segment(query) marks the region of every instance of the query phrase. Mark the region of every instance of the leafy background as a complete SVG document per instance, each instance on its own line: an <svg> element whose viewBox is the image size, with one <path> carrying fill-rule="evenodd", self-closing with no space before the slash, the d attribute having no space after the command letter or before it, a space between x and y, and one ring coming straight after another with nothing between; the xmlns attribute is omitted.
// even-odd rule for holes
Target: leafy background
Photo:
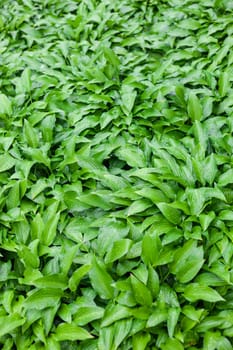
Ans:
<svg viewBox="0 0 233 350"><path fill-rule="evenodd" d="M233 271L232 267L233 245L233 171L232 167L233 93L232 85L233 75L233 1L153 0L144 1L82 0L2 0L0 7L0 230L0 342L3 350L17 349L134 350L180 350L184 349L231 350L233 331Z"/></svg>

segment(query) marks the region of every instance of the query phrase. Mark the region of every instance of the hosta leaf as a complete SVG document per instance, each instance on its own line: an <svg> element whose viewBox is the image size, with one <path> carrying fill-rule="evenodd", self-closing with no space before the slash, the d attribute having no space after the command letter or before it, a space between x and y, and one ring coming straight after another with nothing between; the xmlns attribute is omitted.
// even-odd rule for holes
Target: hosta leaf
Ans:
<svg viewBox="0 0 233 350"><path fill-rule="evenodd" d="M219 93L221 97L224 97L227 93L228 91L230 86L229 85L229 72L227 71L223 72L220 75L218 83L219 87Z"/></svg>
<svg viewBox="0 0 233 350"><path fill-rule="evenodd" d="M128 216L134 215L138 213L140 213L144 211L152 206L152 203L149 201L144 199L140 199L136 201L135 201L129 206L128 211Z"/></svg>
<svg viewBox="0 0 233 350"><path fill-rule="evenodd" d="M147 164L146 163L145 157L143 153L139 148L126 146L125 147L120 149L116 152L118 157L123 160L126 161L127 164L132 167L143 167Z"/></svg>
<svg viewBox="0 0 233 350"><path fill-rule="evenodd" d="M144 188L135 192L140 195L142 195L141 196L149 199L154 203L156 204L161 202L165 202L167 199L163 192L162 191L151 188Z"/></svg>
<svg viewBox="0 0 233 350"><path fill-rule="evenodd" d="M55 339L59 340L60 341L69 340L73 341L78 340L84 340L92 338L92 336L89 332L84 329L73 324L72 324L63 323L58 325L55 331Z"/></svg>
<svg viewBox="0 0 233 350"><path fill-rule="evenodd" d="M89 274L93 288L99 295L101 298L106 299L110 299L112 298L114 294L114 290L112 286L113 282L112 278L106 270L105 266L98 261L95 257L93 257L92 262L92 267L90 271L89 270Z"/></svg>
<svg viewBox="0 0 233 350"><path fill-rule="evenodd" d="M52 289L46 288L44 289L36 290L27 297L29 298L26 299L24 304L26 309L37 309L41 310L47 308L56 304L59 303L61 297L63 293L61 289L52 288L54 289Z"/></svg>
<svg viewBox="0 0 233 350"><path fill-rule="evenodd" d="M204 170L203 177L208 184L212 185L216 176L217 172L217 166L215 158L213 152L209 157L204 160L203 168Z"/></svg>
<svg viewBox="0 0 233 350"><path fill-rule="evenodd" d="M106 348L110 349L112 348L112 346L114 335L115 330L114 329L111 325L110 327L104 327L100 329L100 335L98 341L98 350L103 349L104 347L108 347Z"/></svg>
<svg viewBox="0 0 233 350"><path fill-rule="evenodd" d="M14 158L7 153L6 154L0 155L0 172L2 172L6 171L10 169L15 165L16 161Z"/></svg>
<svg viewBox="0 0 233 350"><path fill-rule="evenodd" d="M213 302L223 301L224 299L217 291L207 286L199 284L200 283L192 283L185 287L184 293L184 297L191 302L194 302L198 300L202 300L215 303Z"/></svg>
<svg viewBox="0 0 233 350"><path fill-rule="evenodd" d="M187 242L183 247L178 249L174 256L174 262L172 263L170 268L171 272L175 274L177 279L182 283L186 283L193 279L197 274L201 268L204 262L203 258L204 254L203 247L197 247L197 242L191 240Z"/></svg>
<svg viewBox="0 0 233 350"><path fill-rule="evenodd" d="M121 96L122 102L122 106L121 106L124 113L127 115L132 111L135 101L137 94L133 87L129 85L125 84L123 86L122 84Z"/></svg>
<svg viewBox="0 0 233 350"><path fill-rule="evenodd" d="M90 271L91 267L91 265L87 264L86 265L82 265L81 267L74 271L72 275L69 280L68 284L71 291L74 292L77 288L82 278Z"/></svg>
<svg viewBox="0 0 233 350"><path fill-rule="evenodd" d="M229 184L233 183L233 169L230 169L228 170L219 176L218 182L219 186L225 186Z"/></svg>
<svg viewBox="0 0 233 350"><path fill-rule="evenodd" d="M147 327L154 327L158 325L163 322L167 321L167 319L168 313L166 309L162 310L161 309L157 309L153 311L149 318L147 322Z"/></svg>
<svg viewBox="0 0 233 350"><path fill-rule="evenodd" d="M160 285L159 276L155 269L150 266L148 268L148 280L147 284L150 291L152 295L153 299L158 296Z"/></svg>
<svg viewBox="0 0 233 350"><path fill-rule="evenodd" d="M110 304L108 308L106 309L101 325L101 327L106 327L117 321L125 318L129 318L132 314L131 309L122 305L116 304L118 305Z"/></svg>
<svg viewBox="0 0 233 350"><path fill-rule="evenodd" d="M128 320L123 320L117 321L114 325L114 334L113 345L113 349L117 350L119 347L119 346L127 336L129 333L131 329L132 323L132 319L126 319Z"/></svg>
<svg viewBox="0 0 233 350"><path fill-rule="evenodd" d="M38 143L39 143L38 137L36 132L29 122L25 119L24 122L24 126L23 130L25 139L29 146L34 148L38 147Z"/></svg>
<svg viewBox="0 0 233 350"><path fill-rule="evenodd" d="M179 318L180 312L180 308L170 308L168 311L167 326L168 330L168 334L170 338L172 338Z"/></svg>
<svg viewBox="0 0 233 350"><path fill-rule="evenodd" d="M194 92L190 92L189 94L188 103L188 113L190 117L193 122L196 121L200 121L202 118L202 109L200 101L196 94Z"/></svg>
<svg viewBox="0 0 233 350"><path fill-rule="evenodd" d="M168 339L165 344L162 344L161 347L162 350L184 350L184 348L180 341L177 341L179 340L172 338L174 339Z"/></svg>
<svg viewBox="0 0 233 350"><path fill-rule="evenodd" d="M62 290L67 288L67 280L64 276L57 274L53 274L55 275L44 276L40 278L35 280L33 283L37 288L53 288L58 289L58 288L62 289Z"/></svg>
<svg viewBox="0 0 233 350"><path fill-rule="evenodd" d="M133 336L133 342L132 340L133 346L133 350L145 350L147 345L149 342L151 338L150 334L148 333L138 333Z"/></svg>
<svg viewBox="0 0 233 350"><path fill-rule="evenodd" d="M105 258L105 262L107 263L111 263L118 259L119 259L123 256L128 253L129 250L132 243L132 241L128 239L122 239L115 242L114 242L112 247L107 253Z"/></svg>
<svg viewBox="0 0 233 350"><path fill-rule="evenodd" d="M4 316L0 316L1 328L0 333L0 337L9 334L17 328L21 326L25 323L25 318L23 318L18 314L11 314L13 315Z"/></svg>
<svg viewBox="0 0 233 350"><path fill-rule="evenodd" d="M131 275L130 280L131 278L131 283L133 292L135 299L138 303L142 305L151 306L152 302L152 297L150 291L146 286L146 285L136 278L135 276Z"/></svg>
<svg viewBox="0 0 233 350"><path fill-rule="evenodd" d="M192 215L198 215L202 212L204 205L206 201L212 198L216 198L220 200L225 201L226 200L224 194L217 188L199 188L197 189L188 189L187 192L187 197L191 212Z"/></svg>
<svg viewBox="0 0 233 350"><path fill-rule="evenodd" d="M11 102L6 95L2 94L0 94L0 116L6 116L4 115L10 116L12 113L12 107Z"/></svg>
<svg viewBox="0 0 233 350"><path fill-rule="evenodd" d="M181 212L177 209L173 208L170 204L164 203L158 203L157 205L159 209L167 220L172 223L175 224L179 224L181 220Z"/></svg>
<svg viewBox="0 0 233 350"><path fill-rule="evenodd" d="M159 257L160 251L162 247L160 239L158 235L159 234L150 234L148 231L144 236L142 242L142 257L143 261L147 264L151 264L152 266L156 266Z"/></svg>
<svg viewBox="0 0 233 350"><path fill-rule="evenodd" d="M96 306L83 306L85 307L80 307L74 315L74 323L81 326L85 325L95 320L102 318L104 314L104 309Z"/></svg>

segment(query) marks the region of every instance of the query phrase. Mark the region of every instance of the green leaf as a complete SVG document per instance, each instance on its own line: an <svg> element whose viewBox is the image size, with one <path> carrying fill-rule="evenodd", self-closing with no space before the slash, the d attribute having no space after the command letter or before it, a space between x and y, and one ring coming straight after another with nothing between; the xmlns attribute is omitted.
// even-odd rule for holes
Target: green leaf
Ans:
<svg viewBox="0 0 233 350"><path fill-rule="evenodd" d="M175 328L177 324L179 318L180 312L180 308L170 308L168 311L167 325L168 333L169 337L172 338L174 334Z"/></svg>
<svg viewBox="0 0 233 350"><path fill-rule="evenodd" d="M136 193L144 197L149 199L155 204L162 202L164 202L168 199L167 198L162 191L151 188L144 188L142 189L136 192Z"/></svg>
<svg viewBox="0 0 233 350"><path fill-rule="evenodd" d="M154 300L157 296L159 292L160 285L159 276L155 269L151 266L149 264L148 271L148 280L147 285L152 295L152 296Z"/></svg>
<svg viewBox="0 0 233 350"><path fill-rule="evenodd" d="M177 279L182 283L186 283L192 280L197 274L200 270L204 262L204 251L202 246L197 247L197 241L191 240L185 243L183 247L179 248L176 252L174 256L174 260L170 267L170 271L175 274Z"/></svg>
<svg viewBox="0 0 233 350"><path fill-rule="evenodd" d="M25 318L23 318L18 314L11 314L13 315L4 316L0 316L1 327L0 334L0 338L5 335L10 334L11 334L12 331L21 326L25 323Z"/></svg>
<svg viewBox="0 0 233 350"><path fill-rule="evenodd" d="M218 171L216 162L214 154L212 153L210 156L205 159L203 163L204 163L203 166L204 171L203 176L204 180L210 185L212 185L215 179L217 172Z"/></svg>
<svg viewBox="0 0 233 350"><path fill-rule="evenodd" d="M148 231L144 236L142 240L142 258L145 263L154 266L156 266L158 261L160 252L162 247L160 239L158 234L154 233L153 234Z"/></svg>
<svg viewBox="0 0 233 350"><path fill-rule="evenodd" d="M171 204L163 203L158 203L157 205L159 209L166 219L170 222L176 225L180 223L181 219L181 213L179 210L172 207Z"/></svg>
<svg viewBox="0 0 233 350"><path fill-rule="evenodd" d="M195 93L191 91L189 94L188 101L188 105L187 107L189 116L193 122L196 121L200 121L202 118L202 109L201 104L199 100L199 99Z"/></svg>
<svg viewBox="0 0 233 350"><path fill-rule="evenodd" d="M152 302L152 296L150 291L146 286L146 285L136 278L136 277L132 275L130 276L131 284L132 288L135 299L138 303L142 305L151 306Z"/></svg>
<svg viewBox="0 0 233 350"><path fill-rule="evenodd" d="M141 168L146 166L146 162L145 157L143 153L139 148L128 145L125 145L125 147L121 148L120 149L116 151L116 154L119 158L120 159L125 161L129 166L134 167L141 167Z"/></svg>
<svg viewBox="0 0 233 350"><path fill-rule="evenodd" d="M6 202L8 210L14 208L16 208L20 203L20 184L21 183L17 182L12 187L9 192L7 198Z"/></svg>
<svg viewBox="0 0 233 350"><path fill-rule="evenodd" d="M0 173L6 171L10 169L15 165L16 161L14 158L7 153L4 153L6 154L0 155Z"/></svg>
<svg viewBox="0 0 233 350"><path fill-rule="evenodd" d="M29 68L25 68L22 74L21 79L21 80L23 91L29 93L31 90L31 70Z"/></svg>
<svg viewBox="0 0 233 350"><path fill-rule="evenodd" d="M132 319L128 319L126 320L122 320L118 321L115 323L113 328L114 330L113 349L115 350L119 349L120 344L122 343L125 338L126 338L130 331L132 326Z"/></svg>
<svg viewBox="0 0 233 350"><path fill-rule="evenodd" d="M147 322L146 326L150 328L151 327L155 327L161 323L167 321L168 313L166 309L159 309L160 308L153 310L153 311L150 316Z"/></svg>
<svg viewBox="0 0 233 350"><path fill-rule="evenodd" d="M137 94L137 93L132 86L125 84L123 84L121 90L121 95L122 103L121 107L123 111L126 115L129 115L132 110L134 106L135 101Z"/></svg>
<svg viewBox="0 0 233 350"><path fill-rule="evenodd" d="M6 95L2 94L0 94L0 117L4 117L5 115L10 116L12 113L12 107L11 102Z"/></svg>
<svg viewBox="0 0 233 350"><path fill-rule="evenodd" d="M221 72L220 74L218 83L219 87L219 93L221 97L224 97L227 93L230 87L229 78L229 72L227 71L223 71L225 72Z"/></svg>
<svg viewBox="0 0 233 350"><path fill-rule="evenodd" d="M51 288L53 289L46 288L44 289L36 290L31 293L25 301L24 303L25 307L25 309L35 309L42 310L46 308L54 306L56 304L58 304L63 293L61 289Z"/></svg>
<svg viewBox="0 0 233 350"><path fill-rule="evenodd" d="M132 241L129 239L122 239L115 242L114 242L112 247L107 253L105 258L105 262L106 264L111 263L119 259L128 253L129 250L131 245L132 245Z"/></svg>
<svg viewBox="0 0 233 350"><path fill-rule="evenodd" d="M101 327L106 327L114 323L119 320L126 318L129 318L132 314L131 309L125 306L119 304L113 305L115 304L109 304L105 311L104 316L102 320Z"/></svg>
<svg viewBox="0 0 233 350"><path fill-rule="evenodd" d="M230 169L228 170L219 176L218 183L219 186L225 186L229 184L233 183L233 169Z"/></svg>
<svg viewBox="0 0 233 350"><path fill-rule="evenodd" d="M68 283L69 287L72 292L76 291L82 278L90 271L91 267L91 265L87 264L85 266L85 264L75 270L70 278Z"/></svg>
<svg viewBox="0 0 233 350"><path fill-rule="evenodd" d="M152 206L152 203L149 201L144 199L140 199L135 201L128 207L128 216L134 215L139 213L144 212L144 211Z"/></svg>
<svg viewBox="0 0 233 350"><path fill-rule="evenodd" d="M176 339L168 339L165 344L162 344L161 347L162 350L184 350L184 348L180 341Z"/></svg>
<svg viewBox="0 0 233 350"><path fill-rule="evenodd" d="M93 288L100 297L104 299L110 299L112 298L114 294L114 290L112 286L113 282L112 278L106 270L105 266L99 261L94 257L93 256L92 263L92 267L89 273L90 278L91 282Z"/></svg>
<svg viewBox="0 0 233 350"><path fill-rule="evenodd" d="M26 141L30 147L34 148L38 147L39 143L39 141L38 136L36 132L29 122L25 119L24 122L24 126L23 130L24 136Z"/></svg>
<svg viewBox="0 0 233 350"><path fill-rule="evenodd" d="M104 309L100 307L94 306L83 306L85 307L80 307L74 315L73 317L74 321L74 324L81 326L83 326L93 321L98 319L102 319L104 314Z"/></svg>
<svg viewBox="0 0 233 350"><path fill-rule="evenodd" d="M145 350L147 346L147 345L150 341L151 337L149 333L144 333L140 332L140 333L135 334L132 339L133 349L134 350Z"/></svg>
<svg viewBox="0 0 233 350"><path fill-rule="evenodd" d="M104 327L100 329L98 343L98 350L102 349L105 347L109 349L113 348L112 347L113 340L114 336L114 331L115 333L114 327L110 326L111 327Z"/></svg>
<svg viewBox="0 0 233 350"><path fill-rule="evenodd" d="M59 341L72 340L70 341L80 340L84 340L93 338L93 336L87 331L83 328L77 326L73 324L62 323L57 326L57 327L54 334L55 334L55 339Z"/></svg>
<svg viewBox="0 0 233 350"><path fill-rule="evenodd" d="M216 187L217 188L205 188L191 189L187 189L187 197L191 212L192 215L196 215L198 216L202 211L204 207L205 202L210 199L212 198L216 198L220 200L225 201L226 199L223 193Z"/></svg>
<svg viewBox="0 0 233 350"><path fill-rule="evenodd" d="M53 289L53 288L57 289L61 289L63 290L67 288L67 279L65 276L58 274L54 274L52 275L44 276L35 280L33 283L37 288L49 288Z"/></svg>
<svg viewBox="0 0 233 350"><path fill-rule="evenodd" d="M188 301L193 302L197 301L198 300L202 300L210 302L213 302L224 301L224 298L215 290L210 287L196 283L192 283L185 287L184 292L184 296Z"/></svg>

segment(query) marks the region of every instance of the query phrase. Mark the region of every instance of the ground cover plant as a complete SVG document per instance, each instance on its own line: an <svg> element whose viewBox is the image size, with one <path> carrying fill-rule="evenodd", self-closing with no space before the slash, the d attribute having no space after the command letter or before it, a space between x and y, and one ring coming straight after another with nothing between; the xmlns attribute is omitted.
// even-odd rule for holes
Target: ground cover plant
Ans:
<svg viewBox="0 0 233 350"><path fill-rule="evenodd" d="M0 282L0 349L35 350L97 350L181 350L186 349L231 350L233 333L233 170L232 166L233 128L233 0L150 0L146 1L132 0L0 0Z"/></svg>

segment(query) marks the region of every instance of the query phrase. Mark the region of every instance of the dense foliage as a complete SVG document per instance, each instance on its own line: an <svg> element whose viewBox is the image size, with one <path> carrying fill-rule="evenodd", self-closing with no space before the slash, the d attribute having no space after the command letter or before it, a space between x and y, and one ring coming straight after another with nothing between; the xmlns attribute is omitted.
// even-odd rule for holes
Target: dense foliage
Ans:
<svg viewBox="0 0 233 350"><path fill-rule="evenodd" d="M233 172L232 164L233 130L233 1L229 0L34 0L0 0L0 268L0 341L3 350L60 350L131 350L180 350L185 349L232 350L233 324Z"/></svg>

